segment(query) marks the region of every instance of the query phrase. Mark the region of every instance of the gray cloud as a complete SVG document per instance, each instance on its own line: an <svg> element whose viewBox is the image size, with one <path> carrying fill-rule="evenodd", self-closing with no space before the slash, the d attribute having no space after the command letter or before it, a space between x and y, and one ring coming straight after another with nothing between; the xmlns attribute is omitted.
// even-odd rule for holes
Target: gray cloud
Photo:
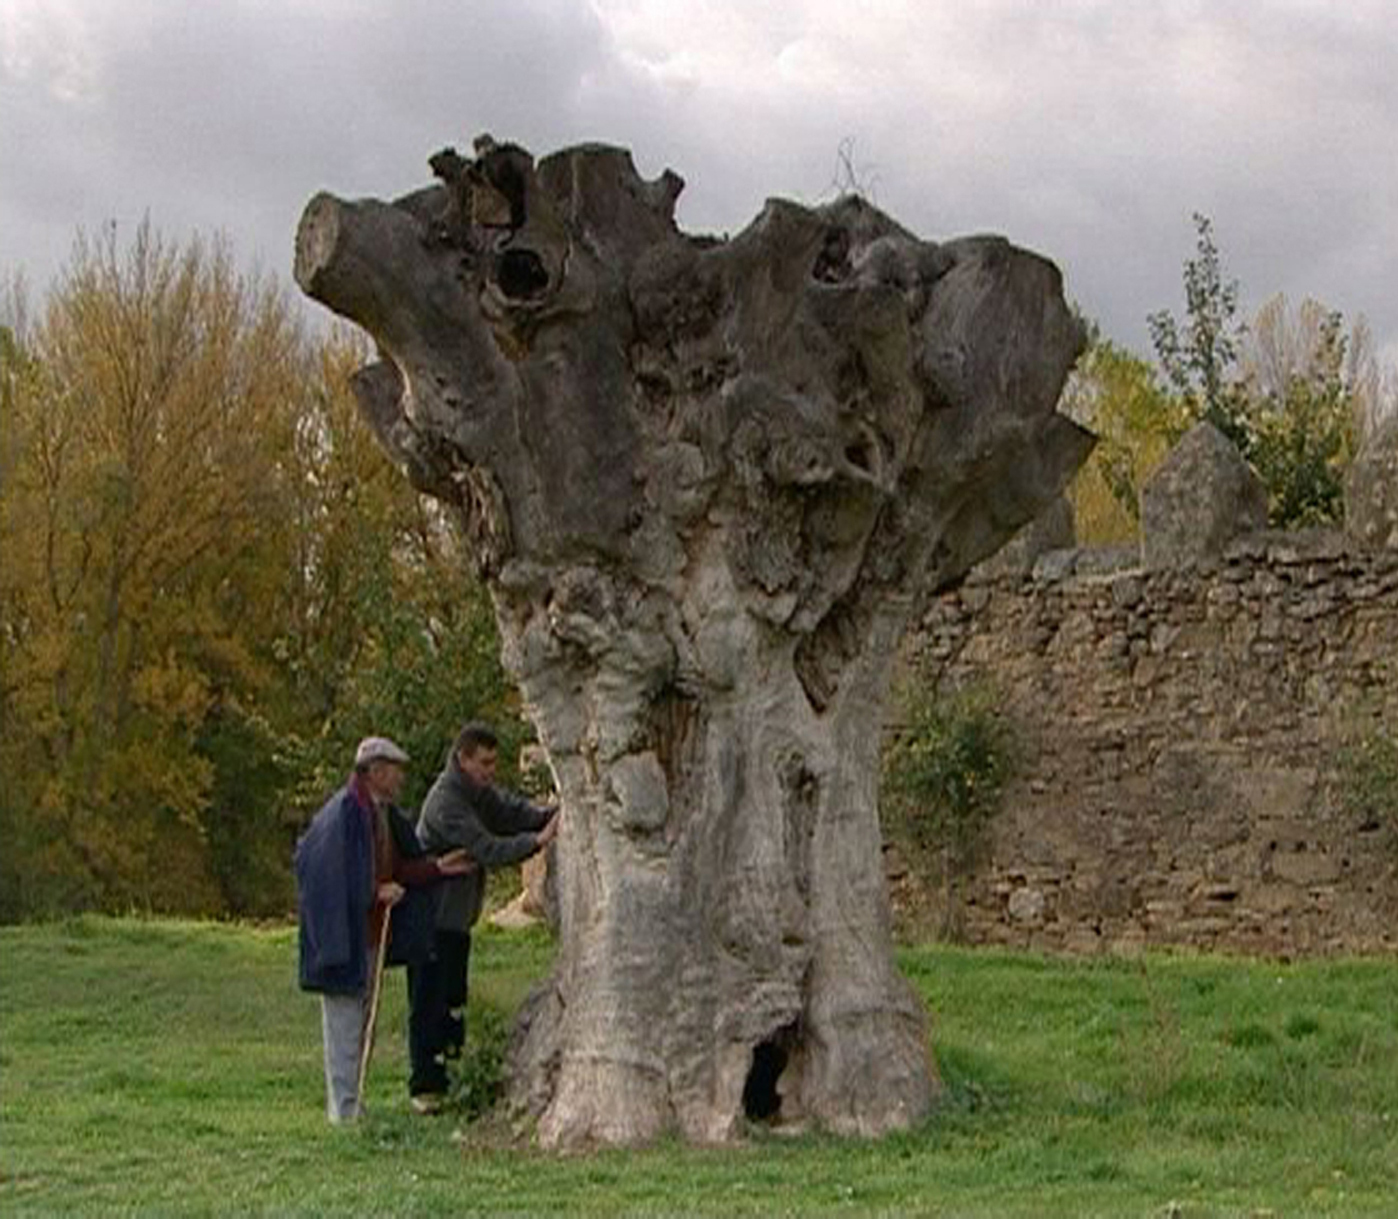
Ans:
<svg viewBox="0 0 1398 1219"><path fill-rule="evenodd" d="M1211 215L1226 263L1252 307L1279 290L1368 317L1378 338L1398 360L1398 88L1389 82L1398 55L1398 12L1385 3L1272 0L1250 3L983 0L978 5L805 2L777 6L644 0L412 0L386 5L354 0L268 4L0 0L0 267L26 266L39 284L62 262L77 225L131 224L147 210L165 233L226 230L239 254L285 275L299 208L321 186L349 194L397 195L426 179L426 155L487 129L541 151L593 137L631 146L645 174L671 165L689 181L679 214L689 228L736 231L772 193L816 199L834 183L842 141L852 141L854 169L882 206L927 237L995 229L1051 255L1064 267L1071 294L1116 337L1144 352L1146 313L1180 304L1180 266L1192 250L1191 211Z"/></svg>

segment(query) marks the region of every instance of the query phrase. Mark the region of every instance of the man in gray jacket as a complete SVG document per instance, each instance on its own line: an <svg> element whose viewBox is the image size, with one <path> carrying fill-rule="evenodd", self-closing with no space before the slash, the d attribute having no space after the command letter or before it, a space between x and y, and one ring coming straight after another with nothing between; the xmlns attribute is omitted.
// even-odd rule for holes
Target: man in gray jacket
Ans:
<svg viewBox="0 0 1398 1219"><path fill-rule="evenodd" d="M408 969L411 1076L409 1086L413 1110L421 1114L439 1110L447 1085L445 1058L463 1047L471 930L483 908L488 868L514 864L542 850L556 834L558 825L555 808L539 806L494 786L499 742L489 726L471 722L461 730L445 767L424 799L418 825L419 841L430 854L438 854L462 847L479 866L475 871L440 883L432 958Z"/></svg>

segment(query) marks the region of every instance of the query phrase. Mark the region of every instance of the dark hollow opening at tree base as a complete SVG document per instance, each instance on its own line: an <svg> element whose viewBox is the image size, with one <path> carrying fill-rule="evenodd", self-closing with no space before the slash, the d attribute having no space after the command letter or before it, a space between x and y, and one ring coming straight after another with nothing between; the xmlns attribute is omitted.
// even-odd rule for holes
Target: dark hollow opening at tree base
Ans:
<svg viewBox="0 0 1398 1219"><path fill-rule="evenodd" d="M780 1114L781 1098L777 1088L778 1081L788 1062L788 1051L772 1039L759 1044L754 1048L752 1062L743 1090L744 1115L751 1121L773 1122Z"/></svg>

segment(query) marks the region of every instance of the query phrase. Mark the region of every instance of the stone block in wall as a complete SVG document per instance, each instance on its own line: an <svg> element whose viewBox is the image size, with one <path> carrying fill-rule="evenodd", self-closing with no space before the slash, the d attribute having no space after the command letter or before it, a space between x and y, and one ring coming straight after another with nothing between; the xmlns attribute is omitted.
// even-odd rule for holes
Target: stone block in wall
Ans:
<svg viewBox="0 0 1398 1219"><path fill-rule="evenodd" d="M1063 548L1043 552L1035 560L1032 566L1032 574L1036 580L1047 582L1066 580L1075 574L1078 559L1083 552L1073 548Z"/></svg>
<svg viewBox="0 0 1398 1219"><path fill-rule="evenodd" d="M1194 426L1173 449L1141 489L1142 554L1146 566L1156 568L1179 566L1221 556L1228 543L1240 534L1266 528L1267 498L1264 486L1231 443L1210 423L1202 422Z"/></svg>
<svg viewBox="0 0 1398 1219"><path fill-rule="evenodd" d="M1398 548L1398 415L1390 414L1384 424L1374 429L1350 465L1345 482L1346 531L1364 546L1371 548Z"/></svg>
<svg viewBox="0 0 1398 1219"><path fill-rule="evenodd" d="M1234 538L1224 548L1224 558L1236 564L1246 562L1277 568L1330 563L1344 558L1353 550L1343 531L1321 527L1297 529L1260 529ZM1324 578L1329 579L1330 573L1326 572Z"/></svg>
<svg viewBox="0 0 1398 1219"><path fill-rule="evenodd" d="M1046 904L1045 896L1041 890L1029 887L1015 889L1008 898L1007 911L1011 920L1017 923L1035 925L1043 922Z"/></svg>
<svg viewBox="0 0 1398 1219"><path fill-rule="evenodd" d="M1271 856L1269 869L1272 877L1296 886L1307 887L1330 885L1341 879L1341 863L1328 853L1311 846L1307 850L1304 843L1301 849L1274 852Z"/></svg>
<svg viewBox="0 0 1398 1219"><path fill-rule="evenodd" d="M1141 561L1141 549L1139 544L1134 542L1101 546L1085 547L1077 550L1073 573L1078 576L1093 576L1110 575L1139 568Z"/></svg>

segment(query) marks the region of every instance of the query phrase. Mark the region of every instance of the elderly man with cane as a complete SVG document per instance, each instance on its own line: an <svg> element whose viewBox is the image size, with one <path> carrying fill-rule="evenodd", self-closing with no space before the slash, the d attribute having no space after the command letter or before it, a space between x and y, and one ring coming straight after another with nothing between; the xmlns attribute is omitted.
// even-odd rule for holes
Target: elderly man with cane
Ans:
<svg viewBox="0 0 1398 1219"><path fill-rule="evenodd" d="M464 851L455 851L433 858L421 854L411 825L394 804L403 786L408 754L385 737L368 737L357 747L353 774L316 815L296 847L295 864L298 894L300 986L321 994L327 1114L332 1124L355 1120L362 1112L362 1076L372 1038L371 1018L377 1006L375 991L387 953L391 911L409 888L429 885L447 877L466 875L474 866Z"/></svg>

